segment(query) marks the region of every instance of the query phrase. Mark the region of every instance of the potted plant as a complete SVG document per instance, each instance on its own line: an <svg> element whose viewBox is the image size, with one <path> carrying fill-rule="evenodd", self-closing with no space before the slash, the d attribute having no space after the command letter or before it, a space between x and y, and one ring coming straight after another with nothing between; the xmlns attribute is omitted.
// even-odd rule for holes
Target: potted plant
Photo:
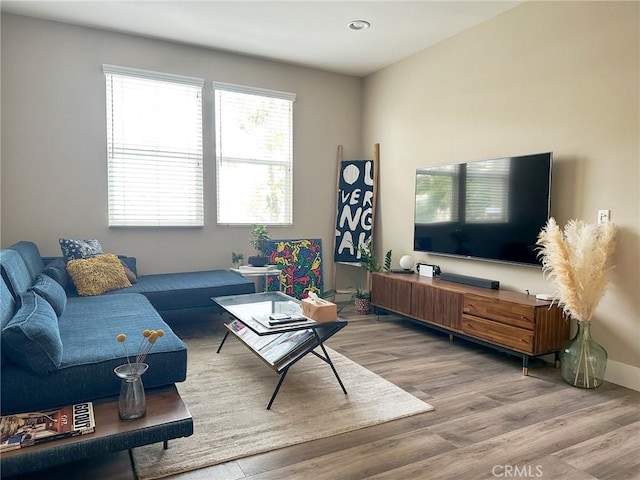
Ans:
<svg viewBox="0 0 640 480"><path fill-rule="evenodd" d="M232 254L231 258L233 266L237 269L238 267L242 265L242 261L244 258L243 254L241 253L232 252Z"/></svg>
<svg viewBox="0 0 640 480"><path fill-rule="evenodd" d="M268 264L269 258L264 255L264 250L266 245L271 239L269 232L267 230L266 226L258 224L254 224L252 227L250 237L250 243L254 248L258 254L257 256L250 256L248 259L249 264L255 267L261 267Z"/></svg>
<svg viewBox="0 0 640 480"><path fill-rule="evenodd" d="M365 315L369 313L370 307L371 295L370 291L357 288L355 294L353 295L354 299L355 310L357 314Z"/></svg>
<svg viewBox="0 0 640 480"><path fill-rule="evenodd" d="M357 313L364 314L368 313L370 308L371 294L370 288L371 284L371 272L391 271L391 262L392 250L388 250L385 256L385 260L383 266L378 263L372 248L372 240L371 237L366 241L358 246L358 250L360 257L360 265L367 270L367 289L365 290L358 287L354 296L355 304Z"/></svg>
<svg viewBox="0 0 640 480"><path fill-rule="evenodd" d="M596 388L603 384L607 360L607 351L592 339L590 333L590 324L595 310L604 293L612 267L611 259L615 244L616 229L614 224L607 222L597 225L590 224L577 220L570 220L562 231L553 217L539 233L538 242L543 269L554 289L553 296L565 313L577 321L577 332L574 338L565 344L560 352L561 374L564 381L574 386L582 388Z"/></svg>

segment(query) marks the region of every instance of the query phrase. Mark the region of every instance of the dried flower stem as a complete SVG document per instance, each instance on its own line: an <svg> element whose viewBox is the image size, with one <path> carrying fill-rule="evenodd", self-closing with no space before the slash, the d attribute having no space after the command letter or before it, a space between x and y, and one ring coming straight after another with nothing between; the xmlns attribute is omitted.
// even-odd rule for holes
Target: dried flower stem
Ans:
<svg viewBox="0 0 640 480"><path fill-rule="evenodd" d="M144 363L149 352L158 339L164 336L164 331L160 329L158 330L144 330L142 334L143 338L138 349L138 353L135 358L135 363ZM122 333L116 336L118 342L123 344L125 351L127 362L131 369L132 364L129 357L129 353L126 344L126 335Z"/></svg>

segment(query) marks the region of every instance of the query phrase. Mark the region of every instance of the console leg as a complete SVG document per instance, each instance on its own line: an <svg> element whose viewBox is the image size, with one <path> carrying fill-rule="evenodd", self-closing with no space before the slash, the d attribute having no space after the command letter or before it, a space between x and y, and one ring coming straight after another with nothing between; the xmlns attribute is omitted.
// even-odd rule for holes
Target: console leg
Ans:
<svg viewBox="0 0 640 480"><path fill-rule="evenodd" d="M163 443L163 449L166 450L168 449L168 440L164 440Z"/></svg>
<svg viewBox="0 0 640 480"><path fill-rule="evenodd" d="M558 369L559 367L560 369L560 359L559 352L556 351L554 354L554 368Z"/></svg>
<svg viewBox="0 0 640 480"><path fill-rule="evenodd" d="M529 357L528 355L524 355L523 358L523 376L528 376L528 367Z"/></svg>
<svg viewBox="0 0 640 480"><path fill-rule="evenodd" d="M454 338L453 334L449 334L449 339L450 343L453 343L454 339Z"/></svg>

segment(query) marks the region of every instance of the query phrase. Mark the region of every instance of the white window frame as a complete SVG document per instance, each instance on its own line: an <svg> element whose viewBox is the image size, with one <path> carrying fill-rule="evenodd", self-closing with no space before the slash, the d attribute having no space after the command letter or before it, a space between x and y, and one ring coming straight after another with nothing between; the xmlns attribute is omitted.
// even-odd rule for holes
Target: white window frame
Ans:
<svg viewBox="0 0 640 480"><path fill-rule="evenodd" d="M215 112L217 223L221 225L247 225L254 224L277 225L293 225L293 105L297 96L291 93L214 81L213 84ZM252 154L241 154L233 155L228 152L251 150L225 146L231 141L239 141L239 130L220 106L221 101L234 99L232 95L224 100L223 96L228 93L255 96L256 105L274 98L286 103L278 103L283 109L288 108L288 120L278 125L278 133L284 133L286 139L276 150L273 156L262 154L262 149L256 147ZM273 184L269 184L270 175L265 175L265 182L251 175L257 172L271 172L276 179ZM263 207L260 195L265 195L264 205L269 205L268 199L276 198L277 208L270 210L267 206ZM238 178L240 170L246 173ZM251 101L250 96L245 99Z"/></svg>
<svg viewBox="0 0 640 480"><path fill-rule="evenodd" d="M202 227L204 223L202 114L202 97L203 79L105 64L103 68L106 85L108 195L108 209L109 227ZM149 96L133 93L138 88Z"/></svg>

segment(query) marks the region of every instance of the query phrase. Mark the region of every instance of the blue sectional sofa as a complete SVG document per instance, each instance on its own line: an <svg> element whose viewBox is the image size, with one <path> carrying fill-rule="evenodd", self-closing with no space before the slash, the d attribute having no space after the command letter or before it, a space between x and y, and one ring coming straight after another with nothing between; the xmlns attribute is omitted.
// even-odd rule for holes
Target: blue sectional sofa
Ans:
<svg viewBox="0 0 640 480"><path fill-rule="evenodd" d="M187 348L158 312L189 309L216 309L210 297L254 292L253 282L226 270L140 276L133 286L109 292L103 295L82 297L64 290L60 281L64 272L58 272L43 260L35 243L23 241L0 251L1 280L0 285L0 338L2 347L1 370L1 414L45 410L76 402L91 401L119 394L120 381L113 372L114 368L126 361L123 345L115 341L118 333L125 333L136 349L143 330L164 330L165 334L154 346L146 361L150 366L144 377L145 389L151 389L185 381L187 365ZM135 269L135 259L128 258L127 264Z"/></svg>

